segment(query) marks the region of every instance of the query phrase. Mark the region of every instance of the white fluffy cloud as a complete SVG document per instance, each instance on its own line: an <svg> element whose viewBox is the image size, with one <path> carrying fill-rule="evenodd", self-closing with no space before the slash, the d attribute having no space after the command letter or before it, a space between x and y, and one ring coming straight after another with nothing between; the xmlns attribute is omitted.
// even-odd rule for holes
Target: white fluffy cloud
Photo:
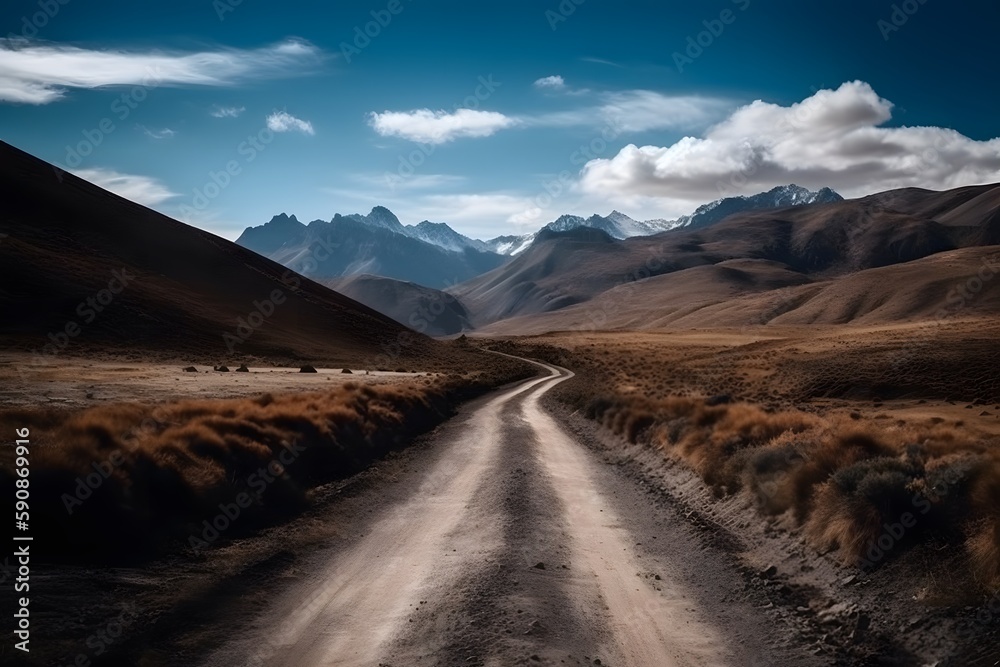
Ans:
<svg viewBox="0 0 1000 667"><path fill-rule="evenodd" d="M285 132L296 131L311 135L315 134L314 129L311 122L300 119L284 111L276 111L266 117L267 127L274 132Z"/></svg>
<svg viewBox="0 0 1000 667"><path fill-rule="evenodd" d="M61 44L41 44L23 40L0 38L0 102L47 104L63 98L69 88L95 88L120 85L169 86L193 85L226 86L242 81L301 73L307 64L316 61L322 53L308 42L292 40L257 49L222 48L213 51L191 52L150 51L138 52L87 49Z"/></svg>
<svg viewBox="0 0 1000 667"><path fill-rule="evenodd" d="M559 89L565 88L565 82L562 76L556 75L544 77L536 80L533 85L538 88Z"/></svg>
<svg viewBox="0 0 1000 667"><path fill-rule="evenodd" d="M758 101L742 107L698 137L686 137L667 147L628 145L612 158L591 160L582 170L580 185L584 192L600 195L620 195L703 201L725 194L752 193L790 182L813 188L829 185L846 196L859 196L883 190L911 186L939 189L1000 180L1000 138L978 142L951 129L935 127L879 127L891 119L892 103L880 97L867 83L857 81L843 84L837 90L821 90L801 102L787 107Z"/></svg>
<svg viewBox="0 0 1000 667"><path fill-rule="evenodd" d="M413 111L399 112L386 111L382 113L370 112L368 119L369 124L380 136L394 136L425 144L441 144L463 137L487 137L502 129L518 124L518 120L498 112L461 109L450 112L442 110L418 109Z"/></svg>
<svg viewBox="0 0 1000 667"><path fill-rule="evenodd" d="M125 174L109 169L99 168L73 170L72 174L132 201L147 206L153 206L178 195L154 178L138 175Z"/></svg>

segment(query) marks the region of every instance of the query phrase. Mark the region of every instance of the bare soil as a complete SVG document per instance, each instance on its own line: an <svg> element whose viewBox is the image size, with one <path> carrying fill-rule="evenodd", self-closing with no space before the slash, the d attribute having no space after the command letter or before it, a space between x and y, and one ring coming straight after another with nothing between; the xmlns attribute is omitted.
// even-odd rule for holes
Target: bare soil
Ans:
<svg viewBox="0 0 1000 667"><path fill-rule="evenodd" d="M346 482L316 489L314 507L305 516L251 538L235 539L201 555L181 554L141 568L86 569L67 567L45 571L39 621L56 637L37 658L70 662L78 653L95 658L86 638L131 603L135 617L95 664L316 665L535 665L847 665L836 648L803 633L798 617L773 604L769 580L751 573L733 558L732 544L662 499L657 499L598 451L589 449L539 405L543 394L570 376L553 368L550 374L467 404L455 417L409 449Z"/></svg>

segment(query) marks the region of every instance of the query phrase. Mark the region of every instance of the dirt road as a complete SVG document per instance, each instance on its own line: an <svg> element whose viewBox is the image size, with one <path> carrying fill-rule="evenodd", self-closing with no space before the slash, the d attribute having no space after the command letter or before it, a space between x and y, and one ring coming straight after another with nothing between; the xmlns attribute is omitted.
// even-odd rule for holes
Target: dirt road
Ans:
<svg viewBox="0 0 1000 667"><path fill-rule="evenodd" d="M674 515L652 505L642 493L578 443L538 404L543 393L572 374L548 365L549 376L531 380L474 405L437 431L425 465L390 492L356 535L317 554L248 627L232 629L234 639L206 658L205 665L376 666L559 664L667 667L685 665L740 665L823 664L811 655L793 655L777 647L775 630L750 600L741 597L742 576L713 555Z"/></svg>

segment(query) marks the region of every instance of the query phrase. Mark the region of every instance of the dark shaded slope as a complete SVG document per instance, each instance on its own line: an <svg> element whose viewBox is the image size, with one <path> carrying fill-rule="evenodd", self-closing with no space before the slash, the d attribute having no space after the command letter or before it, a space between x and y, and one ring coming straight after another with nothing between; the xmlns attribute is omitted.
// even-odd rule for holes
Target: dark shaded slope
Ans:
<svg viewBox="0 0 1000 667"><path fill-rule="evenodd" d="M333 289L374 309L420 333L436 336L447 336L471 329L466 309L460 301L453 295L416 284L373 275L364 274L336 279L327 279L322 282Z"/></svg>
<svg viewBox="0 0 1000 667"><path fill-rule="evenodd" d="M133 351L172 356L194 354L222 359L245 355L351 362L380 353L380 346L406 332L398 323L235 244L162 215L81 180L8 145L0 143L0 231L7 235L0 244L0 299L4 315L0 330L5 347L47 351L49 355L97 350ZM405 354L437 355L433 341L416 336ZM122 275L127 283L118 295L104 289L120 289Z"/></svg>

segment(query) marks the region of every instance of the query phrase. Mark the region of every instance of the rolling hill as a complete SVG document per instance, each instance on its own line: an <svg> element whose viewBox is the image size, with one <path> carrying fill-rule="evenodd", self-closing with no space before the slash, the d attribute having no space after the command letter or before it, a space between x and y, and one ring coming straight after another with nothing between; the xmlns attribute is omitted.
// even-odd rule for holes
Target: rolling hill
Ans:
<svg viewBox="0 0 1000 667"><path fill-rule="evenodd" d="M747 315L734 303L731 309L718 305L734 299L746 305L747 294L764 294L783 287L791 291L790 304L824 293L829 304L800 313L802 320L832 323L861 319L889 321L928 316L941 305L930 296L968 270L972 276L995 239L1000 203L1000 186L985 185L940 192L906 189L853 200L740 213L703 229L681 230L617 241L599 231L551 233L540 236L530 248L502 267L449 289L469 310L473 323L484 332L536 332L558 328L643 328L665 326L742 326L769 312L768 306L746 306L757 314ZM906 279L924 287L925 304L885 308L868 299L868 280L877 280L883 302L909 293ZM930 259L962 249L951 264ZM995 303L986 298L976 307L989 310ZM914 274L908 266L926 258ZM895 269L882 273L870 271L881 268ZM597 306L598 301L614 306Z"/></svg>
<svg viewBox="0 0 1000 667"><path fill-rule="evenodd" d="M411 283L375 275L362 274L342 278L322 280L323 284L338 292L367 305L400 323L422 333L433 336L444 336L461 333L472 328L465 308L452 294Z"/></svg>
<svg viewBox="0 0 1000 667"><path fill-rule="evenodd" d="M383 348L408 335L410 342L400 353L410 358L432 359L444 353L433 340L412 334L391 319L240 246L167 217L104 190L6 144L0 143L0 233L0 301L5 315L0 325L0 333L7 351L23 350L42 358L108 352L159 357L234 360L250 355L272 359L306 359L316 362L351 364L383 354Z"/></svg>
<svg viewBox="0 0 1000 667"><path fill-rule="evenodd" d="M586 302L552 312L515 317L484 326L479 333L499 335L529 335L557 331L692 329L724 327L751 329L768 325L880 325L922 321L929 322L971 317L996 317L1000 308L1000 270L1000 246L960 248L909 262L859 271L833 279L812 281L780 264L761 260L733 260L665 274L615 287Z"/></svg>

